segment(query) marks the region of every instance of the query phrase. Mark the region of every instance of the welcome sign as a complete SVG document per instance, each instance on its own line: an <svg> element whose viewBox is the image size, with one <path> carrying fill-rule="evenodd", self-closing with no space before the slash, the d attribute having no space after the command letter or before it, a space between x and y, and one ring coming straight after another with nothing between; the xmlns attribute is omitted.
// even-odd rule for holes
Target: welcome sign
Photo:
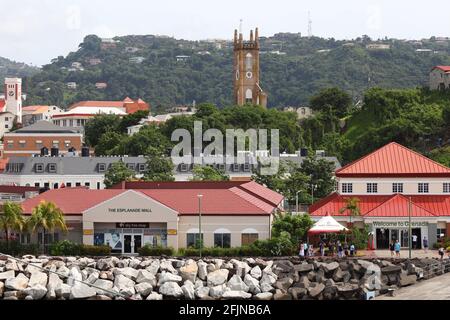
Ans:
<svg viewBox="0 0 450 320"><path fill-rule="evenodd" d="M401 227L409 227L409 222L407 221L374 221L373 224L376 227L390 228ZM426 221L413 221L415 222L411 222L411 227L424 227L428 226L429 223Z"/></svg>

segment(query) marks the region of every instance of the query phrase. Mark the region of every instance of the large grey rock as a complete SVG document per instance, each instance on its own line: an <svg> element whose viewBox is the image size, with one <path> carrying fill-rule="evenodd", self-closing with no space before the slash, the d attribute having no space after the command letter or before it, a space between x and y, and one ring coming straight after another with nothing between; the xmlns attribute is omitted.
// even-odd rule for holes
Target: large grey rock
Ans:
<svg viewBox="0 0 450 320"><path fill-rule="evenodd" d="M134 281L136 281L139 271L139 270L130 267L127 267L123 268L118 268L114 269L114 274L115 276L120 275L122 275Z"/></svg>
<svg viewBox="0 0 450 320"><path fill-rule="evenodd" d="M322 267L326 273L330 273L335 271L339 266L339 263L337 262L333 262L329 263L324 263L322 266Z"/></svg>
<svg viewBox="0 0 450 320"><path fill-rule="evenodd" d="M63 282L59 277L59 276L53 273L50 273L48 279L47 288L47 292L46 299L51 300L56 299L56 294L55 290L58 285L59 284Z"/></svg>
<svg viewBox="0 0 450 320"><path fill-rule="evenodd" d="M235 274L242 278L252 269L246 262L241 261L234 259L233 259L229 261L234 265L236 272Z"/></svg>
<svg viewBox="0 0 450 320"><path fill-rule="evenodd" d="M186 280L182 287L181 288L184 294L185 299L190 300L194 300L195 298L195 289L194 285L190 280Z"/></svg>
<svg viewBox="0 0 450 320"><path fill-rule="evenodd" d="M301 273L304 272L308 272L314 270L314 265L312 264L307 263L303 263L294 266L294 270Z"/></svg>
<svg viewBox="0 0 450 320"><path fill-rule="evenodd" d="M291 278L282 278L284 279L280 279L275 282L274 287L281 290L285 293L293 283L293 279Z"/></svg>
<svg viewBox="0 0 450 320"><path fill-rule="evenodd" d="M156 260L153 260L149 266L145 269L154 275L156 276L160 268L160 262L157 258Z"/></svg>
<svg viewBox="0 0 450 320"><path fill-rule="evenodd" d="M324 285L320 283L321 284L316 284L316 286L310 286L308 289L308 294L313 298L315 298L319 296L325 288L325 286Z"/></svg>
<svg viewBox="0 0 450 320"><path fill-rule="evenodd" d="M83 283L76 283L71 289L70 295L70 299L84 299L89 298L96 295L96 290L90 286L87 285Z"/></svg>
<svg viewBox="0 0 450 320"><path fill-rule="evenodd" d="M309 281L308 277L304 276L300 278L297 285L298 287L305 288L307 289L310 285L310 281Z"/></svg>
<svg viewBox="0 0 450 320"><path fill-rule="evenodd" d="M230 299L235 300L248 299L252 297L252 294L242 291L230 290L229 291L225 291L222 296L223 299Z"/></svg>
<svg viewBox="0 0 450 320"><path fill-rule="evenodd" d="M120 274L116 276L114 282L114 286L116 287L121 291L131 288L135 289L134 288L135 282L121 274Z"/></svg>
<svg viewBox="0 0 450 320"><path fill-rule="evenodd" d="M401 267L397 265L398 266L390 266L384 267L381 269L381 273L384 274L388 275L391 274L396 274L401 272Z"/></svg>
<svg viewBox="0 0 450 320"><path fill-rule="evenodd" d="M190 282L195 283L197 275L198 269L197 263L196 262L192 260L188 260L184 266L179 269L179 273L184 281L187 280L192 281Z"/></svg>
<svg viewBox="0 0 450 320"><path fill-rule="evenodd" d="M272 300L273 294L269 292L261 292L263 293L259 293L254 296L254 299L257 300Z"/></svg>
<svg viewBox="0 0 450 320"><path fill-rule="evenodd" d="M95 270L94 272L90 273L86 280L87 283L91 283L91 284L95 282L99 277L100 273L99 272Z"/></svg>
<svg viewBox="0 0 450 320"><path fill-rule="evenodd" d="M354 297L357 292L359 288L358 285L348 284L342 284L344 285L338 285L337 287L336 285L338 294L347 299Z"/></svg>
<svg viewBox="0 0 450 320"><path fill-rule="evenodd" d="M408 275L401 273L399 279L399 285L402 287L414 284L416 283L417 277L415 274Z"/></svg>
<svg viewBox="0 0 450 320"><path fill-rule="evenodd" d="M195 294L199 299L203 299L209 296L210 292L210 288L208 287L203 287L205 286L201 287L200 287L195 290Z"/></svg>
<svg viewBox="0 0 450 320"><path fill-rule="evenodd" d="M256 294L261 293L261 290L260 285L258 280L249 274L246 274L244 278L244 282L248 287L248 291L255 295Z"/></svg>
<svg viewBox="0 0 450 320"><path fill-rule="evenodd" d="M292 300L292 296L289 293L281 291L282 290L277 290L273 297L274 300Z"/></svg>
<svg viewBox="0 0 450 320"><path fill-rule="evenodd" d="M294 271L294 265L291 261L287 260L279 260L273 263L273 265L274 267L272 268L282 273L290 273Z"/></svg>
<svg viewBox="0 0 450 320"><path fill-rule="evenodd" d="M143 283L136 284L134 288L135 288L135 291L143 297L145 298L146 297L153 291L153 289L152 285L148 282L141 282Z"/></svg>
<svg viewBox="0 0 450 320"><path fill-rule="evenodd" d="M207 271L207 263L206 263L202 261L198 261L197 263L198 269L198 277L202 280L206 280L208 272Z"/></svg>
<svg viewBox="0 0 450 320"><path fill-rule="evenodd" d="M226 289L226 285L224 284L216 286L210 288L209 293L210 296L214 298L221 298Z"/></svg>
<svg viewBox="0 0 450 320"><path fill-rule="evenodd" d="M96 264L96 269L100 270L101 271L105 271L110 269L114 267L114 264L112 260L113 259L107 258L103 259L99 259Z"/></svg>
<svg viewBox="0 0 450 320"><path fill-rule="evenodd" d="M61 275L64 278L66 278L70 276L70 270L64 265L60 267L59 267L57 271L57 273Z"/></svg>
<svg viewBox="0 0 450 320"><path fill-rule="evenodd" d="M73 288L69 285L64 283L59 283L55 289L55 291L57 298L60 298L69 299L71 292L71 288Z"/></svg>
<svg viewBox="0 0 450 320"><path fill-rule="evenodd" d="M47 288L40 284L36 284L35 286L27 288L23 291L25 295L33 297L32 298L32 300L39 300L43 298L47 293Z"/></svg>
<svg viewBox="0 0 450 320"><path fill-rule="evenodd" d="M225 269L221 269L217 270L208 274L207 276L207 280L208 286L215 286L220 285L226 282L228 278L229 271Z"/></svg>
<svg viewBox="0 0 450 320"><path fill-rule="evenodd" d="M160 263L160 270L163 271L167 271L171 273L175 274L179 273L177 271L173 266L171 261L167 260L162 260Z"/></svg>
<svg viewBox="0 0 450 320"><path fill-rule="evenodd" d="M146 300L163 300L163 295L156 292L153 292L148 295Z"/></svg>
<svg viewBox="0 0 450 320"><path fill-rule="evenodd" d="M232 290L248 292L249 291L249 287L241 278L241 277L236 274L230 278L226 286Z"/></svg>
<svg viewBox="0 0 450 320"><path fill-rule="evenodd" d="M167 272L164 271L160 274L158 282L158 286L160 286L165 283L168 282L181 282L183 277Z"/></svg>
<svg viewBox="0 0 450 320"><path fill-rule="evenodd" d="M142 269L140 270L139 271L136 280L137 283L149 282L154 288L157 284L157 283L155 275L147 270L143 269Z"/></svg>
<svg viewBox="0 0 450 320"><path fill-rule="evenodd" d="M6 280L12 278L16 277L15 276L15 271L13 270L10 270L0 273L0 280Z"/></svg>
<svg viewBox="0 0 450 320"><path fill-rule="evenodd" d="M101 295L105 295L109 296L112 295L109 291L112 291L113 286L113 282L109 280L99 279L97 279L94 283L93 285L99 288L93 288L95 289L97 294ZM106 290L108 291L104 291L105 290Z"/></svg>
<svg viewBox="0 0 450 320"><path fill-rule="evenodd" d="M250 275L254 278L259 280L261 278L262 274L261 268L257 265L258 266L253 267L250 272Z"/></svg>
<svg viewBox="0 0 450 320"><path fill-rule="evenodd" d="M17 291L23 290L28 286L29 280L23 273L19 273L15 278L10 278L5 281L5 286L7 289L14 290L19 290Z"/></svg>
<svg viewBox="0 0 450 320"><path fill-rule="evenodd" d="M36 272L31 273L31 277L30 277L28 285L29 287L33 287L36 285L40 285L44 287L46 287L48 279L47 273L46 275L45 273L38 271L34 271Z"/></svg>
<svg viewBox="0 0 450 320"><path fill-rule="evenodd" d="M291 297L295 300L301 300L307 293L307 289L298 287L292 287L288 289L288 292L293 296Z"/></svg>
<svg viewBox="0 0 450 320"><path fill-rule="evenodd" d="M176 298L180 298L185 295L184 294L183 291L179 285L175 282L166 282L162 284L163 285L159 288L159 292L165 296Z"/></svg>

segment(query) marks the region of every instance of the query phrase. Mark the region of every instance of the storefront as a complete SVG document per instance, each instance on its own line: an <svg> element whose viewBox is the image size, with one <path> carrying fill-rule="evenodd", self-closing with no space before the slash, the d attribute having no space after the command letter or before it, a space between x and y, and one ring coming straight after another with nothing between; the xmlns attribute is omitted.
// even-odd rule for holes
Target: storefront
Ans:
<svg viewBox="0 0 450 320"><path fill-rule="evenodd" d="M409 221L387 221L385 220L373 221L368 220L368 224L372 226L371 230L374 237L374 241L377 249L388 249L390 243L399 241L401 246L405 248L409 247ZM414 249L421 249L423 245L423 240L425 236L430 241L435 242L433 238L436 237L435 230L436 232L436 221L427 221L419 220L411 222L411 240ZM430 235L430 230L434 231L434 233ZM416 241L412 242L414 238Z"/></svg>

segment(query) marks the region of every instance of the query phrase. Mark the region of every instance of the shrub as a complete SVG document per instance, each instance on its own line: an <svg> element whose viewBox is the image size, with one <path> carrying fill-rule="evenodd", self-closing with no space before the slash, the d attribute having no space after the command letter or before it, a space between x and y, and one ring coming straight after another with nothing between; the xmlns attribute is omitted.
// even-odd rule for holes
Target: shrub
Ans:
<svg viewBox="0 0 450 320"><path fill-rule="evenodd" d="M148 245L146 245L138 249L138 252L140 256L159 256L163 255L168 256L173 256L175 252L173 248L171 247L154 246Z"/></svg>
<svg viewBox="0 0 450 320"><path fill-rule="evenodd" d="M16 241L10 241L7 245L7 243L2 241L1 243L0 241L0 252L3 253L8 254L12 256L20 256L28 254L34 255L38 255L39 253L39 246L36 244L21 244L20 242Z"/></svg>
<svg viewBox="0 0 450 320"><path fill-rule="evenodd" d="M89 256L107 256L111 254L111 248L106 245L99 246L80 244L75 243L68 240L64 240L51 244L50 249L50 254L57 256L78 256L82 255Z"/></svg>
<svg viewBox="0 0 450 320"><path fill-rule="evenodd" d="M107 256L111 255L111 247L107 245L99 245L101 246L95 245L83 245L85 244L81 245L80 255L91 256Z"/></svg>

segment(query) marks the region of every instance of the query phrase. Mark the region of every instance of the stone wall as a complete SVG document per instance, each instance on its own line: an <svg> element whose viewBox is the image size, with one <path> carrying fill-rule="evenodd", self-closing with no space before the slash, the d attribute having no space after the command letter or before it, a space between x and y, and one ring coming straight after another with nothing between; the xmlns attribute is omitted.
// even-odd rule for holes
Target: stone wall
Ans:
<svg viewBox="0 0 450 320"><path fill-rule="evenodd" d="M320 300L343 299L365 299L367 293L384 294L396 288L413 284L417 281L448 272L448 265L434 259L393 260L367 259L312 259L300 260L297 256L271 260L256 258L224 259L207 259L198 260L179 258L123 257L94 258L80 257L53 257L41 256L37 257L26 255L19 261L7 256L0 256L0 298L9 300L24 299L28 300L49 299L98 299L102 300L119 299L151 300L172 299L201 299L205 300L218 299L295 300L316 299Z"/></svg>

